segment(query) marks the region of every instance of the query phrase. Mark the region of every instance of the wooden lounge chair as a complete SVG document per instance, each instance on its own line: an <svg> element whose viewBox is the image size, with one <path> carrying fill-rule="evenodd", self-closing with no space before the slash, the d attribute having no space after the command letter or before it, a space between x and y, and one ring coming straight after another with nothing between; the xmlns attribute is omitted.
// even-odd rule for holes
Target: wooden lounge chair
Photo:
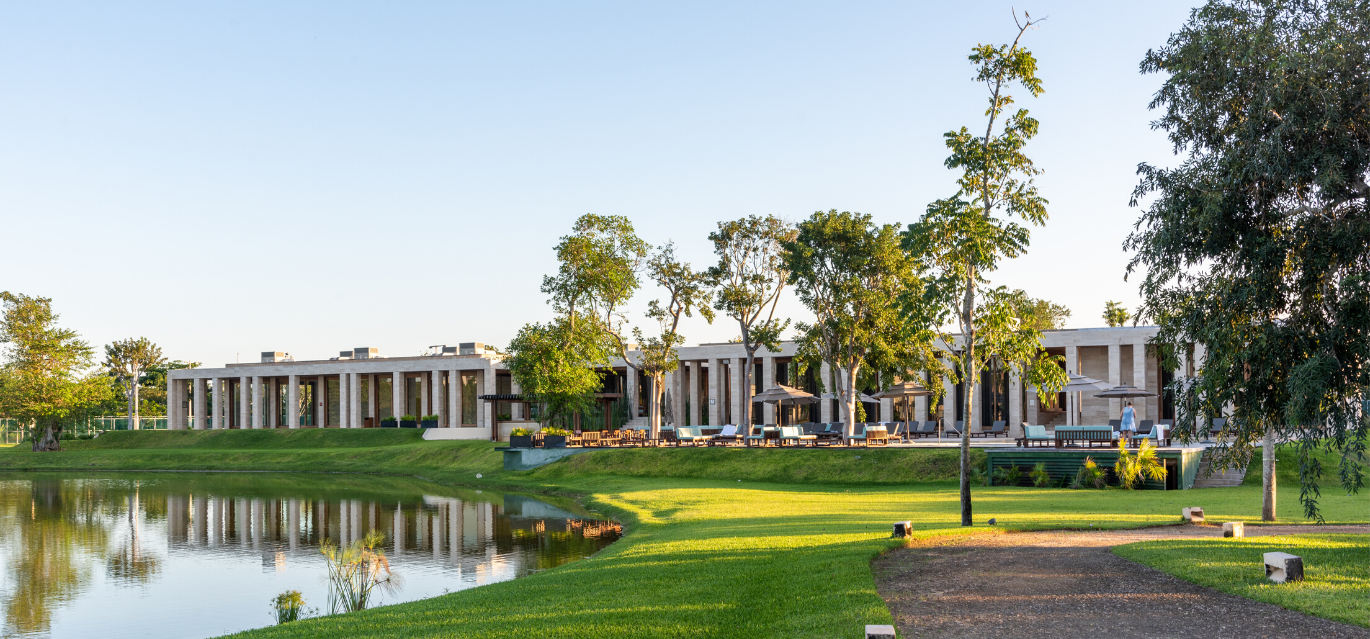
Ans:
<svg viewBox="0 0 1370 639"><path fill-rule="evenodd" d="M855 441L864 444L866 436L865 433L866 427L866 423L855 423L855 432L853 436L847 439L847 443L849 444Z"/></svg>
<svg viewBox="0 0 1370 639"><path fill-rule="evenodd" d="M823 429L815 433L817 437L817 443L826 444L840 444L842 441L843 427L842 423L832 422L823 425Z"/></svg>
<svg viewBox="0 0 1370 639"><path fill-rule="evenodd" d="M917 435L920 437L934 437L937 433L938 422L935 420L928 420L923 422L922 427L918 430Z"/></svg>
<svg viewBox="0 0 1370 639"><path fill-rule="evenodd" d="M586 431L581 434L580 443L583 447L597 446L600 439L601 433L598 431Z"/></svg>
<svg viewBox="0 0 1370 639"><path fill-rule="evenodd" d="M1047 446L1053 443L1053 438L1047 434L1046 426L1040 425L1029 425L1024 422L1024 436L1017 439L1019 447L1031 447L1036 444Z"/></svg>
<svg viewBox="0 0 1370 639"><path fill-rule="evenodd" d="M877 423L867 424L864 434L865 434L864 442L867 447L874 443L878 443L882 445L888 445L889 439L889 432L883 424Z"/></svg>
<svg viewBox="0 0 1370 639"><path fill-rule="evenodd" d="M1171 435L1173 428L1174 420L1170 419L1159 420L1155 428L1158 434L1158 445L1170 446Z"/></svg>
<svg viewBox="0 0 1370 639"><path fill-rule="evenodd" d="M1154 426L1154 420L1141 420L1138 424L1136 431L1136 435L1148 435L1151 433Z"/></svg>
<svg viewBox="0 0 1370 639"><path fill-rule="evenodd" d="M960 437L963 431L964 425L964 420L957 420L954 426L943 429L943 436L955 436Z"/></svg>
<svg viewBox="0 0 1370 639"><path fill-rule="evenodd" d="M765 446L765 431L763 426L753 426L749 428L750 433L744 437L744 444L747 446L751 446L754 442L760 446Z"/></svg>
<svg viewBox="0 0 1370 639"><path fill-rule="evenodd" d="M815 435L803 434L801 428L794 426L785 426L780 428L780 435L778 441L781 446L788 442L794 445L813 444L817 438Z"/></svg>
<svg viewBox="0 0 1370 639"><path fill-rule="evenodd" d="M917 422L911 424L906 422L893 422L893 428L889 431L891 439L896 439L901 442L910 441L913 437L912 428L916 428Z"/></svg>
<svg viewBox="0 0 1370 639"><path fill-rule="evenodd" d="M1208 433L1209 438L1221 435L1224 428L1227 422L1227 418L1215 417L1217 418L1212 418L1210 427Z"/></svg>
<svg viewBox="0 0 1370 639"><path fill-rule="evenodd" d="M736 425L724 425L719 434L711 436L709 443L710 446L720 445L720 447L741 442L741 436L738 434Z"/></svg>
<svg viewBox="0 0 1370 639"><path fill-rule="evenodd" d="M987 438L992 436L996 437L1001 436L1007 437L1006 427L1007 423L1005 420L998 420L993 422L992 426L990 430L983 430L979 433L972 433L972 436L978 436Z"/></svg>

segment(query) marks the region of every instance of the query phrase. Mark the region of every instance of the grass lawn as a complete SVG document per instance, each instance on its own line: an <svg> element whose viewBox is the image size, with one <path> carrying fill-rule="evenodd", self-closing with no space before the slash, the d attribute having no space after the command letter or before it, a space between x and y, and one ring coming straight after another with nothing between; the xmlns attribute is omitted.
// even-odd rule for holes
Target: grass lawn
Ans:
<svg viewBox="0 0 1370 639"><path fill-rule="evenodd" d="M1235 539L1174 540L1143 542L1114 547L1118 556L1147 565L1191 582L1233 594L1349 624L1370 627L1370 543L1364 535L1311 534L1280 537L1260 537ZM1265 578L1262 556L1264 552L1287 552L1304 557L1305 581L1276 584Z"/></svg>
<svg viewBox="0 0 1370 639"><path fill-rule="evenodd" d="M891 623L890 614L875 589L869 560L901 543L889 538L891 522L911 518L920 537L961 534L953 452L926 449L816 450L631 449L586 453L533 471L505 472L490 442L422 442L413 431L302 431L113 433L89 442L74 442L64 454L0 451L0 470L38 469L143 470L173 469L377 472L411 475L446 483L570 494L627 524L625 537L594 557L521 579L345 616L328 617L245 633L254 636L452 636L493 638L538 635L565 637L856 637L865 623ZM1215 521L1259 520L1260 486L1234 488L1136 492L990 487L974 488L977 523L996 516L1002 529L1109 528L1178 523L1180 507L1200 504ZM1323 493L1327 522L1363 522L1370 518L1370 496L1338 495ZM1283 490L1280 506L1285 514L1298 515L1297 490Z"/></svg>

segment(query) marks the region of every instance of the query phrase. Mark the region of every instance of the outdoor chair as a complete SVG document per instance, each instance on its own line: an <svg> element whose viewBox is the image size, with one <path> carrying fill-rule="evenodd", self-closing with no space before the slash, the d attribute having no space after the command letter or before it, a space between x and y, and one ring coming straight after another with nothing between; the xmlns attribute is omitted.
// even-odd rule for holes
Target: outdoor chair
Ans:
<svg viewBox="0 0 1370 639"><path fill-rule="evenodd" d="M679 445L679 440L675 429L665 429L663 428L660 433L661 437L661 443L668 445L673 444L677 446Z"/></svg>
<svg viewBox="0 0 1370 639"><path fill-rule="evenodd" d="M1211 425L1208 434L1210 439L1215 436L1221 435L1227 421L1227 418L1217 417L1219 418L1212 418Z"/></svg>
<svg viewBox="0 0 1370 639"><path fill-rule="evenodd" d="M842 432L843 424L834 422L824 424L822 430L816 433L818 443L824 443L828 444L841 443L842 439Z"/></svg>
<svg viewBox="0 0 1370 639"><path fill-rule="evenodd" d="M934 420L928 420L922 423L924 424L917 434L921 437L931 437L937 434L938 421Z"/></svg>
<svg viewBox="0 0 1370 639"><path fill-rule="evenodd" d="M1108 424L1113 431L1116 432L1120 429L1121 423L1121 419L1112 419L1114 420L1109 420Z"/></svg>
<svg viewBox="0 0 1370 639"><path fill-rule="evenodd" d="M1136 435L1149 435L1152 431L1154 424L1154 420L1141 420L1136 430Z"/></svg>
<svg viewBox="0 0 1370 639"><path fill-rule="evenodd" d="M949 428L944 428L943 433L944 436L961 436L962 430L964 427L964 420L957 420L955 425Z"/></svg>
<svg viewBox="0 0 1370 639"><path fill-rule="evenodd" d="M894 422L892 427L889 431L890 438L903 442L911 439L912 435L908 431L909 425L905 422Z"/></svg>
<svg viewBox="0 0 1370 639"><path fill-rule="evenodd" d="M750 433L744 437L744 444L747 446L751 446L754 442L758 445L765 446L765 429L761 426L754 426L750 428Z"/></svg>
<svg viewBox="0 0 1370 639"><path fill-rule="evenodd" d="M719 445L726 445L739 442L740 437L738 434L736 425L729 424L724 426L719 434L711 436L709 443L710 446Z"/></svg>
<svg viewBox="0 0 1370 639"><path fill-rule="evenodd" d="M785 426L780 428L779 444L782 446L787 442L797 445L802 445L806 443L814 443L817 439L815 435L803 434L800 428L795 426Z"/></svg>
<svg viewBox="0 0 1370 639"><path fill-rule="evenodd" d="M1000 436L1007 436L1006 429L1007 422L1004 420L998 420L993 422L992 426L990 430L983 430L979 433L972 433L972 436L978 436L987 438L991 436L997 437Z"/></svg>
<svg viewBox="0 0 1370 639"><path fill-rule="evenodd" d="M847 439L849 444L853 441L858 441L864 444L866 437L866 423L855 423L855 432L853 436Z"/></svg>
<svg viewBox="0 0 1370 639"><path fill-rule="evenodd" d="M698 427L681 427L677 429L677 439L683 443L689 443L693 446L697 446L700 442L707 443L711 440L713 436L703 435Z"/></svg>
<svg viewBox="0 0 1370 639"><path fill-rule="evenodd" d="M1025 435L1017 440L1020 447L1030 447L1037 443L1045 446L1053 443L1053 438L1048 435L1045 425L1031 425L1024 423L1023 427Z"/></svg>
<svg viewBox="0 0 1370 639"><path fill-rule="evenodd" d="M601 433L598 431L586 431L581 434L580 440L580 444L585 447L597 445L600 439Z"/></svg>
<svg viewBox="0 0 1370 639"><path fill-rule="evenodd" d="M873 443L878 443L882 445L888 445L889 439L889 432L883 424L876 423L874 424L869 424L864 433L865 436L864 441L868 447Z"/></svg>

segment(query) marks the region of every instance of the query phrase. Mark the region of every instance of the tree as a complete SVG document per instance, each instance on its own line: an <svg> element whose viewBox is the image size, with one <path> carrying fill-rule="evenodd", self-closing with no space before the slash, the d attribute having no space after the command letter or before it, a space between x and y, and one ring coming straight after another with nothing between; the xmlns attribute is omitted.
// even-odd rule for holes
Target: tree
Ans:
<svg viewBox="0 0 1370 639"><path fill-rule="evenodd" d="M747 354L746 364L741 376L744 390L753 388L752 378L755 366L755 352L762 346L773 352L778 351L781 334L790 324L775 317L775 308L788 276L782 258L784 243L793 239L796 232L790 225L776 217L752 215L738 220L719 223L717 230L708 236L720 261L707 271L710 284L715 288L714 307L738 322L740 334L738 339ZM752 424L752 407L748 392L744 391L741 416L733 416L743 426Z"/></svg>
<svg viewBox="0 0 1370 639"><path fill-rule="evenodd" d="M1010 294L1015 315L1022 326L1033 328L1040 331L1065 329L1065 320L1071 316L1070 308L1042 299L1036 299L1029 296L1025 291L1019 289L1011 292Z"/></svg>
<svg viewBox="0 0 1370 639"><path fill-rule="evenodd" d="M144 371L151 367L160 365L165 362L161 349L145 337L117 341L105 347L105 360L103 364L112 378L125 387L129 425L129 430L137 430L139 426L139 392Z"/></svg>
<svg viewBox="0 0 1370 639"><path fill-rule="evenodd" d="M1020 256L1029 244L1029 229L1012 221L1016 216L1035 226L1045 224L1047 200L1039 195L1032 178L1041 172L1021 150L1038 131L1038 122L1023 108L1001 120L1013 100L1006 89L1016 82L1035 97L1043 91L1032 53L1018 45L1026 30L1037 24L1024 13L1022 23L1014 13L1019 32L1012 45L979 45L968 58L977 68L976 81L984 83L990 94L984 136L975 136L965 127L944 135L951 154L944 164L961 172L956 195L930 203L923 217L904 232L904 248L937 271L940 294L960 329L960 340L943 339L958 361L960 378L965 382L963 413L970 424L975 413L975 390L982 366L996 355L1035 382L1043 398L1049 385L1059 382L1064 373L1040 352L1040 332L1018 324L1009 292L1003 288L989 289L985 274L994 271L1002 259ZM969 427L962 432L960 487L963 525L971 525Z"/></svg>
<svg viewBox="0 0 1370 639"><path fill-rule="evenodd" d="M1160 325L1154 342L1166 352L1185 353L1191 343L1206 346L1207 357L1191 379L1175 385L1178 437L1194 438L1198 420L1225 413L1227 433L1235 439L1210 450L1214 466L1248 464L1257 442L1262 441L1265 481L1263 519L1275 519L1275 445L1286 440L1298 448L1302 503L1307 517L1321 519L1317 504L1322 467L1311 454L1321 447L1341 453L1338 473L1342 487L1352 493L1364 485L1363 458L1370 417L1365 402L1370 381L1370 195L1370 161L1370 5L1358 0L1209 2L1191 13L1187 23L1162 47L1146 53L1141 72L1169 74L1150 106L1163 112L1152 126L1165 131L1184 162L1170 169L1141 163L1133 207L1149 200L1124 248L1136 252L1128 269L1145 271L1139 313Z"/></svg>
<svg viewBox="0 0 1370 639"><path fill-rule="evenodd" d="M584 410L593 404L593 393L601 388L598 370L611 364L614 351L621 352L631 371L636 365L626 357L626 345L620 334L623 320L622 307L639 286L638 272L648 246L635 235L631 223L624 217L587 214L576 220L571 234L562 237L556 248L559 265L557 274L544 277L542 288L559 317L551 323L525 325L511 344L506 365L523 393L544 406L547 416Z"/></svg>
<svg viewBox="0 0 1370 639"><path fill-rule="evenodd" d="M673 243L667 242L649 261L647 268L650 279L665 290L667 295L664 307L657 299L649 303L647 316L659 324L659 336L644 337L640 328L635 327L634 332L641 354L640 370L651 379L650 421L651 437L655 441L660 435L665 373L680 367L676 348L684 343L684 337L678 333L679 322L682 316L691 317L696 311L711 324L715 316L710 306L711 294L707 289L707 274L693 270L689 263L680 262L675 256Z"/></svg>
<svg viewBox="0 0 1370 639"><path fill-rule="evenodd" d="M89 407L99 402L107 395L109 388L100 372L92 370L94 350L73 331L56 327L58 316L51 311L51 299L0 291L0 302L5 310L0 325L0 344L6 344L3 367L0 371L0 411L23 422L31 423L32 451L61 451L59 440L63 423L80 415Z"/></svg>
<svg viewBox="0 0 1370 639"><path fill-rule="evenodd" d="M1106 308L1102 316L1108 327L1119 327L1124 326L1127 320L1131 318L1127 310L1118 302L1110 300L1106 302Z"/></svg>
<svg viewBox="0 0 1370 639"><path fill-rule="evenodd" d="M799 224L794 239L784 242L783 267L800 300L816 315L813 323L798 322L798 357L811 365L827 361L840 371L838 387L845 437L854 436L857 413L858 381L864 365L886 372L932 371L941 374L943 367L936 357L936 309L925 304L925 289L917 264L901 249L897 225L876 226L869 215L832 210L817 212ZM901 312L900 301L909 303L909 310L921 310L925 313Z"/></svg>

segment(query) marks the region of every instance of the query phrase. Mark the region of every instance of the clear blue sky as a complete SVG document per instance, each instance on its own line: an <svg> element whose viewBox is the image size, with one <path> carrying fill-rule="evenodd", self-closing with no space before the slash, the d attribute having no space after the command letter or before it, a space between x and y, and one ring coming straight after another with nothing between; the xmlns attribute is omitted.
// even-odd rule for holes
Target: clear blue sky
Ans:
<svg viewBox="0 0 1370 639"><path fill-rule="evenodd" d="M262 350L285 350L300 358L326 358L355 346L375 346L388 355L414 355L428 345L475 341L505 345L522 323L549 316L538 283L555 265L551 248L579 214L626 214L649 243L671 241L698 267L713 262L707 235L718 221L755 213L799 220L818 209L870 212L882 224L914 222L929 202L955 191L940 135L953 128L983 126L984 92L965 57L975 43L1005 43L1014 33L1009 3L436 3L40 3L0 4L0 289L52 297L64 322L98 346L123 337L148 336L174 358L207 362L254 361ZM1016 2L1046 22L1024 40L1038 58L1046 92L1040 99L1017 93L1043 127L1026 151L1046 173L1038 179L1052 219L1033 233L1031 254L1005 265L991 280L1070 306L1075 327L1099 326L1105 299L1136 304L1136 280L1123 282L1127 257L1121 246L1139 213L1127 206L1138 162L1173 163L1173 154L1146 107L1162 78L1137 74L1140 57L1183 24L1192 2ZM719 341L739 334L735 324L687 325L688 341ZM806 314L791 297L782 308L792 318ZM642 291L639 307L658 292Z"/></svg>

